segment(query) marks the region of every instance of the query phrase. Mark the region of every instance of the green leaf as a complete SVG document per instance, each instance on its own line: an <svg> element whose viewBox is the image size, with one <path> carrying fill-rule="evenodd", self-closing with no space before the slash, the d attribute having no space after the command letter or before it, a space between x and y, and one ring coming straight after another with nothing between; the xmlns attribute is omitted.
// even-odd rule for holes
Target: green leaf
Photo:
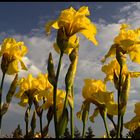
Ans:
<svg viewBox="0 0 140 140"><path fill-rule="evenodd" d="M67 108L66 108L63 113L59 120L58 125L58 129L57 127L59 135L63 135L67 126L68 122L68 112Z"/></svg>

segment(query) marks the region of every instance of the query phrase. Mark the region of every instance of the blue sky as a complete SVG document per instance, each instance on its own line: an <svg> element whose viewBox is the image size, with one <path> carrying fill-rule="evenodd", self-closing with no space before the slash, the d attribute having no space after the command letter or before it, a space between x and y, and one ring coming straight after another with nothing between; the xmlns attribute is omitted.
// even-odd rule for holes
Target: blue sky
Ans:
<svg viewBox="0 0 140 140"><path fill-rule="evenodd" d="M19 2L4 2L0 4L0 44L4 38L11 36L15 38L19 41L24 41L26 46L30 49L27 55L24 60L30 71L20 73L20 77L24 75L25 76L29 73L36 75L40 72L46 73L46 61L48 57L49 52L52 52L55 64L56 65L58 61L58 55L52 48L53 43L55 40L54 36L56 32L53 29L53 36L49 37L45 35L44 27L47 22L54 19L58 17L61 10L68 8L71 6L77 9L82 6L89 6L90 15L90 19L96 24L98 32L97 39L99 43L99 47L96 47L90 42L80 35L80 45L78 66L76 79L75 80L75 114L80 108L81 104L83 100L81 94L83 83L83 79L86 78L102 79L106 76L100 71L102 65L100 61L105 54L108 50L110 46L113 42L113 38L118 34L121 23L126 23L130 24L134 28L138 28L140 24L140 19L139 15L140 7L140 3L120 2ZM18 106L17 104L18 100L17 99L13 99L11 106L3 121L3 127L2 125L3 134L8 134L12 132L12 130L16 128L18 123L21 124L24 133L25 132L24 115L25 109ZM138 93L140 90L139 85L140 79L135 79L137 80L132 80L131 92L129 98L128 109L125 116L125 121L128 121L134 115L133 111L135 102L140 100L140 96ZM92 126L93 129L96 136L99 137L103 136L105 131L101 117L100 116L95 119L94 125L88 121L88 126ZM69 64L68 59L65 55L61 71L59 87L64 89L64 78ZM140 71L140 66L136 64L129 63L129 69L136 71ZM5 85L6 91L13 77L7 76L5 80ZM75 122L78 128L82 128L82 123L75 118ZM113 91L116 98L116 93L115 89L113 89L110 83L107 88ZM49 132L50 135L53 135L53 122L51 128ZM109 121L109 127L111 130L112 126ZM44 117L44 124L46 120Z"/></svg>

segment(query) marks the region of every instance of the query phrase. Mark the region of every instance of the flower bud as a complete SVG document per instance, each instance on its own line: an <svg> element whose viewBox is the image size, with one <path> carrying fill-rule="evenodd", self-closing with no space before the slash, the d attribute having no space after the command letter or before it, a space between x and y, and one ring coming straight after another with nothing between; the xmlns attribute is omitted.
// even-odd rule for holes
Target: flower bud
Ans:
<svg viewBox="0 0 140 140"><path fill-rule="evenodd" d="M65 78L66 89L71 89L71 87L73 84L76 71L78 58L77 52L78 53L75 48L74 51L72 51L71 55L70 53L70 58L72 62L71 63L69 67L68 71Z"/></svg>
<svg viewBox="0 0 140 140"><path fill-rule="evenodd" d="M47 66L48 72L48 78L49 82L53 85L55 85L56 81L55 83L56 79L55 81L55 73L53 61L52 55L50 52L48 60L48 68Z"/></svg>
<svg viewBox="0 0 140 140"><path fill-rule="evenodd" d="M70 61L72 62L76 61L75 60L78 56L78 45L77 48L73 49L71 53L69 55Z"/></svg>
<svg viewBox="0 0 140 140"><path fill-rule="evenodd" d="M1 66L2 72L5 73L7 72L9 65L14 59L13 58L9 58L11 57L6 53L4 53L2 57Z"/></svg>
<svg viewBox="0 0 140 140"><path fill-rule="evenodd" d="M25 113L25 122L28 122L29 121L30 109L28 107Z"/></svg>
<svg viewBox="0 0 140 140"><path fill-rule="evenodd" d="M4 103L2 107L1 114L0 115L2 116L7 112L9 107L9 103Z"/></svg>
<svg viewBox="0 0 140 140"><path fill-rule="evenodd" d="M6 97L6 102L9 103L10 103L15 92L17 86L18 80L18 75L17 73L9 89L8 93Z"/></svg>
<svg viewBox="0 0 140 140"><path fill-rule="evenodd" d="M66 35L65 28L63 27L59 29L58 28L57 37L57 44L61 52L64 53L68 45L68 41L69 39Z"/></svg>

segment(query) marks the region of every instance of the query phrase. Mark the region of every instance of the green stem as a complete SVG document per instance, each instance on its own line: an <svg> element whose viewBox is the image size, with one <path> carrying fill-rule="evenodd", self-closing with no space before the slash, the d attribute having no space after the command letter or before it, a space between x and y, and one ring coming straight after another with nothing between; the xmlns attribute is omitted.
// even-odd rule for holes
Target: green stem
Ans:
<svg viewBox="0 0 140 140"><path fill-rule="evenodd" d="M117 128L117 127L113 119L111 120L113 124L115 131Z"/></svg>
<svg viewBox="0 0 140 140"><path fill-rule="evenodd" d="M113 124L115 131L117 130L117 127L113 119L113 117L108 114L107 115L108 117Z"/></svg>
<svg viewBox="0 0 140 140"><path fill-rule="evenodd" d="M64 113L65 108L66 110L67 102L68 102L67 99L69 93L70 95L71 90L70 89L66 89L66 94L64 103L63 112Z"/></svg>
<svg viewBox="0 0 140 140"><path fill-rule="evenodd" d="M111 138L109 133L106 121L106 117L104 115L102 116L104 124L106 131L107 137L110 138Z"/></svg>
<svg viewBox="0 0 140 140"><path fill-rule="evenodd" d="M55 134L56 138L59 138L59 135L57 129L58 129L57 124L57 113L56 104L57 98L56 100L57 95L56 97L57 93L57 87L60 70L61 66L62 61L61 63L62 60L63 52L61 52L58 65L56 76L56 82L54 86L53 96L53 100L54 106L53 105L54 111L54 120Z"/></svg>
<svg viewBox="0 0 140 140"><path fill-rule="evenodd" d="M26 121L26 136L28 136L28 121Z"/></svg>
<svg viewBox="0 0 140 140"><path fill-rule="evenodd" d="M121 131L120 136L122 138L123 126L123 116L125 115L121 115L121 128L120 133Z"/></svg>
<svg viewBox="0 0 140 140"><path fill-rule="evenodd" d="M41 137L41 139L43 135L42 122L42 112L40 116L39 115L40 123L40 127Z"/></svg>
<svg viewBox="0 0 140 140"><path fill-rule="evenodd" d="M72 108L70 105L70 111L71 121L70 119L71 123L71 137L74 138L74 103ZM72 97L73 99L73 103L74 101L74 96L73 85L72 85L71 90Z"/></svg>
<svg viewBox="0 0 140 140"><path fill-rule="evenodd" d="M118 95L118 119L117 132L117 138L120 138L121 132L121 113L120 110L121 112L120 107L120 102L121 88L122 74L122 67L120 67L119 81Z"/></svg>
<svg viewBox="0 0 140 140"><path fill-rule="evenodd" d="M2 113L1 115L2 107L2 93L4 81L5 75L5 73L3 73L1 82L0 91L0 136L2 132L1 133L2 120Z"/></svg>
<svg viewBox="0 0 140 140"><path fill-rule="evenodd" d="M82 134L82 138L85 138L85 130L86 126L85 128L86 125L84 121L83 123L83 129Z"/></svg>

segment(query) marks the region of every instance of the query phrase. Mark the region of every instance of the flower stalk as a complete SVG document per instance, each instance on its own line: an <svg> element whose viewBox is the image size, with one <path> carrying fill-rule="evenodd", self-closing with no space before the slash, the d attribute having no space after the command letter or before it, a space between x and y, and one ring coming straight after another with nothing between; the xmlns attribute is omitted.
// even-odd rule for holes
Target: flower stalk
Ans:
<svg viewBox="0 0 140 140"><path fill-rule="evenodd" d="M4 81L5 75L5 73L3 73L1 82L0 91L0 135L2 132L1 133L2 120L2 111L1 113L2 109L2 93Z"/></svg>
<svg viewBox="0 0 140 140"><path fill-rule="evenodd" d="M99 105L100 114L103 120L106 132L107 137L110 138L110 133L109 135L108 127L106 122L107 108L103 105Z"/></svg>
<svg viewBox="0 0 140 140"><path fill-rule="evenodd" d="M70 114L71 118L70 122L71 126L71 137L74 138L74 103L72 108L70 105ZM73 103L74 101L74 96L73 85L71 88L72 97Z"/></svg>
<svg viewBox="0 0 140 140"><path fill-rule="evenodd" d="M120 66L120 72L119 77L119 81L118 94L118 119L117 132L117 138L120 138L121 132L121 113L120 102L121 88L122 74L122 66Z"/></svg>
<svg viewBox="0 0 140 140"><path fill-rule="evenodd" d="M41 115L39 117L40 122L40 126L41 138L43 136L43 132L42 125L42 112Z"/></svg>
<svg viewBox="0 0 140 140"><path fill-rule="evenodd" d="M58 130L56 129L58 129L57 122L57 111L56 104L57 98L56 100L57 95L56 97L57 93L57 87L59 75L62 61L63 53L64 52L61 52L58 65L56 76L56 80L54 81L56 81L54 85L53 96L53 100L54 106L53 104L54 114L54 119L55 133L56 138L59 138Z"/></svg>
<svg viewBox="0 0 140 140"><path fill-rule="evenodd" d="M106 121L106 116L104 114L102 118L103 118L104 125L106 130L107 137L110 138L111 138L109 133Z"/></svg>
<svg viewBox="0 0 140 140"><path fill-rule="evenodd" d="M82 134L82 138L85 138L85 134L86 124L87 123L83 122L83 127Z"/></svg>

